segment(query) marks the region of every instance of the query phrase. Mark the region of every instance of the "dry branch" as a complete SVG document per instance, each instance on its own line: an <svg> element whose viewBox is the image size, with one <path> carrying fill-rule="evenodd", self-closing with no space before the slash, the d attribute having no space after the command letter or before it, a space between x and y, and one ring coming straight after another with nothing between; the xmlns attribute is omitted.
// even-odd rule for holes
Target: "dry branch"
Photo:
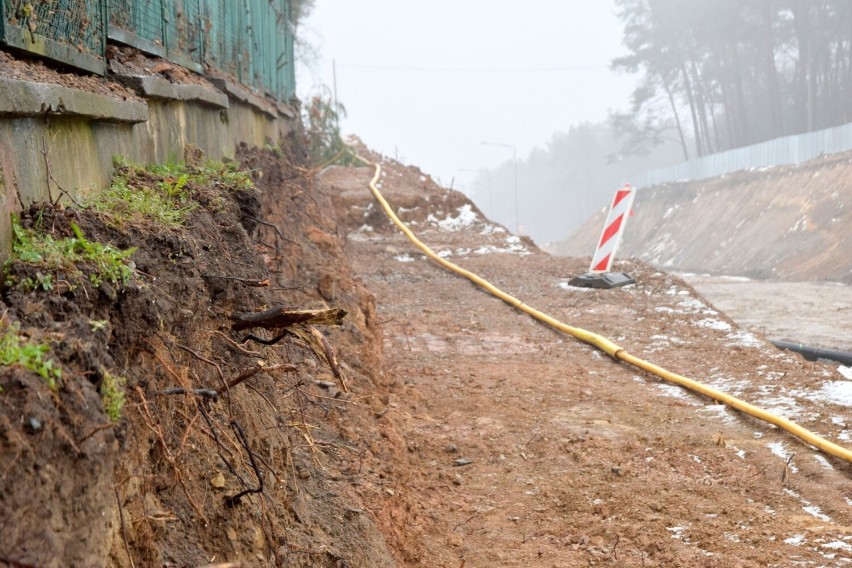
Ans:
<svg viewBox="0 0 852 568"><path fill-rule="evenodd" d="M311 325L309 329L312 335L321 345L327 362L338 382L340 388L343 393L348 393L349 391L339 364L333 347L327 338L318 330Z"/></svg>
<svg viewBox="0 0 852 568"><path fill-rule="evenodd" d="M232 322L232 329L236 331L258 327L270 330L280 330L297 324L316 325L341 325L343 318L348 314L344 308L335 308L319 310L302 310L294 309L283 306L278 306L261 312L252 312L234 313L229 316Z"/></svg>

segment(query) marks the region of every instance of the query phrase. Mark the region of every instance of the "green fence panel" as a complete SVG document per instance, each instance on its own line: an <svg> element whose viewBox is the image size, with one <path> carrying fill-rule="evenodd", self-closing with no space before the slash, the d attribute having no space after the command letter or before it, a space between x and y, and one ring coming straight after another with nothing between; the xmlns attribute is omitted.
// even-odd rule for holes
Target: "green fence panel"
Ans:
<svg viewBox="0 0 852 568"><path fill-rule="evenodd" d="M108 37L113 40L133 46L148 53L163 57L166 57L164 8L162 0L109 0L108 6L109 20L109 28Z"/></svg>
<svg viewBox="0 0 852 568"><path fill-rule="evenodd" d="M164 12L165 40L167 57L171 60L197 72L203 72L202 59L202 36L201 5L200 0L163 0L165 8Z"/></svg>
<svg viewBox="0 0 852 568"><path fill-rule="evenodd" d="M105 0L53 0L49 2L33 0L0 0L3 15L0 41L8 46L24 50L33 54L58 61L88 71L100 74L105 73L106 21L106 11Z"/></svg>
<svg viewBox="0 0 852 568"><path fill-rule="evenodd" d="M283 11L285 15L285 20L282 34L279 36L281 44L281 52L276 59L276 69L279 74L280 83L278 92L282 94L283 98L288 101L291 97L295 96L296 85L295 72L295 53L294 36L295 30L292 18L291 6L289 0L280 0Z"/></svg>
<svg viewBox="0 0 852 568"><path fill-rule="evenodd" d="M170 60L200 73L206 70L230 77L261 94L283 101L288 101L295 91L294 52L289 0L0 0L0 40L3 44L100 74L105 72L106 38Z"/></svg>

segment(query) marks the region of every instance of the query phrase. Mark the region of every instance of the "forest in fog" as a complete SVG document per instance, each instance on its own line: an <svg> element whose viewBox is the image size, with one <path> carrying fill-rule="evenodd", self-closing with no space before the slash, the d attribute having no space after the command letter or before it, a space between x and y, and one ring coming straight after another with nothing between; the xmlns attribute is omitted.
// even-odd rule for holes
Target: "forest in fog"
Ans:
<svg viewBox="0 0 852 568"><path fill-rule="evenodd" d="M472 185L474 197L485 212L513 229L515 213L523 230L541 243L566 238L574 227L610 200L614 190L634 173L783 136L818 130L852 122L852 3L848 0L615 0L623 29L624 54L611 62L612 70L638 76L630 107L612 112L606 124L578 124L566 132L555 133L547 146L517 160L517 187L513 179L515 163L507 162L494 169L481 172ZM515 212L514 191L521 195Z"/></svg>

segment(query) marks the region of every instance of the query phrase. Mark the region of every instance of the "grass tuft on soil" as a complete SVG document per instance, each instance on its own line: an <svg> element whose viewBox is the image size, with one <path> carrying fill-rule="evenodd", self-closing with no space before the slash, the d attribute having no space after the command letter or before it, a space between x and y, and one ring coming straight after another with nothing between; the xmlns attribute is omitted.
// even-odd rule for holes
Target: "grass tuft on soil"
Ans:
<svg viewBox="0 0 852 568"><path fill-rule="evenodd" d="M121 419L123 407L125 402L125 392L126 378L108 372L104 372L100 392L105 412L112 422L117 422Z"/></svg>
<svg viewBox="0 0 852 568"><path fill-rule="evenodd" d="M6 276L4 284L8 287L19 287L24 291L31 291L39 289L46 291L52 290L58 281L63 280L72 288L82 280L87 278L96 288L105 282L121 286L126 286L134 273L129 260L136 249L120 250L114 247L87 239L80 228L74 223L69 224L75 236L58 239L44 232L23 227L17 217L13 217L12 223L13 235L13 248L11 258L5 262L4 271ZM21 279L9 269L16 260L37 268L33 275Z"/></svg>
<svg viewBox="0 0 852 568"><path fill-rule="evenodd" d="M109 217L118 226L151 222L168 227L177 228L185 225L189 214L196 210L201 203L214 209L222 198L209 190L243 191L252 190L254 186L248 172L239 171L236 163L211 160L199 165L187 164L157 164L145 166L130 163L120 156L116 156L113 161L115 169L111 185L104 191L86 200L85 205Z"/></svg>
<svg viewBox="0 0 852 568"><path fill-rule="evenodd" d="M8 323L4 317L0 325L2 332L0 339L0 365L7 367L17 365L32 371L44 379L50 389L55 392L59 386L57 382L61 377L61 368L56 365L53 360L46 357L50 347L46 344L33 342L21 335L19 326L16 322Z"/></svg>

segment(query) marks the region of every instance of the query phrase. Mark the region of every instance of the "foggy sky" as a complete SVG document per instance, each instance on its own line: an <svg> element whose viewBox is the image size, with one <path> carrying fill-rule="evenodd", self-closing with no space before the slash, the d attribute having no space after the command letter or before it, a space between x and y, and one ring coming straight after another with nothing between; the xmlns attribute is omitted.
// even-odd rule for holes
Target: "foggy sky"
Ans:
<svg viewBox="0 0 852 568"><path fill-rule="evenodd" d="M535 147L544 147L552 134L579 122L605 120L609 109L625 109L636 80L609 70L610 59L622 54L621 31L612 0L531 0L527 2L500 0L317 0L316 8L300 30L319 49L316 61L298 67L298 92L303 101L316 92L318 83L332 86L332 61L336 59L338 99L349 112L342 124L343 134L358 134L372 149L422 168L448 186L454 177L456 189L466 189L478 168L495 166L511 158L511 149L481 145L481 140L515 145L520 160ZM519 182L520 192L535 191Z"/></svg>

